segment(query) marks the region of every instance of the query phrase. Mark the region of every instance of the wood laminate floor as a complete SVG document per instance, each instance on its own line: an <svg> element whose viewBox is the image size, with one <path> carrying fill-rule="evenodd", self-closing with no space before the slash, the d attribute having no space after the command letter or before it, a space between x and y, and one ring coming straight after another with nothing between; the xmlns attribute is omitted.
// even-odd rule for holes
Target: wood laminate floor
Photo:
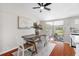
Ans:
<svg viewBox="0 0 79 59"><path fill-rule="evenodd" d="M74 48L70 47L71 46L67 43L56 42L56 45L54 49L51 53L50 56L75 56L75 52Z"/></svg>

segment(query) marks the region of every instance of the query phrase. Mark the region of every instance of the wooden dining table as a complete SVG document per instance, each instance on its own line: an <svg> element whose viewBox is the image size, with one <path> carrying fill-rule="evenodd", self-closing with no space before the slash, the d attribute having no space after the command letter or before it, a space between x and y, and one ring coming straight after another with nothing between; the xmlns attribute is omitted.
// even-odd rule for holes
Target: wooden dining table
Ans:
<svg viewBox="0 0 79 59"><path fill-rule="evenodd" d="M28 35L25 35L21 37L27 42L29 42L34 43L35 49L36 54L37 52L36 42L40 41L41 42L42 41L41 37L44 37L45 38L44 47L47 43L46 36L45 34L34 35L36 34L32 34Z"/></svg>

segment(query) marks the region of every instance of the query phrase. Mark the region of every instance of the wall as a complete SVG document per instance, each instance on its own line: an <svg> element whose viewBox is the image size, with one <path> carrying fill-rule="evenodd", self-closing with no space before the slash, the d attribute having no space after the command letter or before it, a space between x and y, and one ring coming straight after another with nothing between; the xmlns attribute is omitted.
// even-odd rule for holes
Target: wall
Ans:
<svg viewBox="0 0 79 59"><path fill-rule="evenodd" d="M1 41L2 37L2 19L1 21L2 18L0 13L0 53L2 49L2 39Z"/></svg>
<svg viewBox="0 0 79 59"><path fill-rule="evenodd" d="M70 24L73 22L69 22L72 20L68 19L65 19L64 22L64 41L70 43L71 41L71 39L69 35L70 35Z"/></svg>
<svg viewBox="0 0 79 59"><path fill-rule="evenodd" d="M20 37L24 35L34 34L34 29L18 29L17 26L17 16L19 16L23 14L15 15L17 14L13 13L9 12L11 13L2 11L0 13L0 53L3 53L9 50L16 48L18 45L18 43L16 43L21 41L21 39L24 40ZM34 18L30 17L32 19L30 20L32 23L38 21L36 22L40 22L38 20L33 17ZM26 15L25 16L26 18Z"/></svg>

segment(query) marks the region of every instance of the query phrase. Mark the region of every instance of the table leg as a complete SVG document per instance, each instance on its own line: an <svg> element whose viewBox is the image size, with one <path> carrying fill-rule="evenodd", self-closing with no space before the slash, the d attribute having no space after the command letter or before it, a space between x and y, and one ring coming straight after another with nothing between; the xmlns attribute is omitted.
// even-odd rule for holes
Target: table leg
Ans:
<svg viewBox="0 0 79 59"><path fill-rule="evenodd" d="M37 53L37 48L35 43L34 41L35 52Z"/></svg>
<svg viewBox="0 0 79 59"><path fill-rule="evenodd" d="M44 45L45 47L47 43L46 36L43 37L45 37L45 41Z"/></svg>
<svg viewBox="0 0 79 59"><path fill-rule="evenodd" d="M36 41L29 41L34 44L34 48L36 50L32 53L37 53L37 48L35 42Z"/></svg>

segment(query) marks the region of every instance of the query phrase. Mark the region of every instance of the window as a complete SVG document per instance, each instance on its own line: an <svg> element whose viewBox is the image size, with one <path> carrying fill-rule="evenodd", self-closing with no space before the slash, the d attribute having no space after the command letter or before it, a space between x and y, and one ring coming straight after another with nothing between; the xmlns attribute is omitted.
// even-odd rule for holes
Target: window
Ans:
<svg viewBox="0 0 79 59"><path fill-rule="evenodd" d="M55 23L53 24L57 26L58 25L64 25L64 21L60 20L62 21L56 21L52 22Z"/></svg>
<svg viewBox="0 0 79 59"><path fill-rule="evenodd" d="M46 22L46 24L51 25L53 25L53 22Z"/></svg>
<svg viewBox="0 0 79 59"><path fill-rule="evenodd" d="M61 21L58 21L46 22L46 24L51 25L56 25L54 26L60 25L64 25L64 21L63 20L59 20Z"/></svg>

